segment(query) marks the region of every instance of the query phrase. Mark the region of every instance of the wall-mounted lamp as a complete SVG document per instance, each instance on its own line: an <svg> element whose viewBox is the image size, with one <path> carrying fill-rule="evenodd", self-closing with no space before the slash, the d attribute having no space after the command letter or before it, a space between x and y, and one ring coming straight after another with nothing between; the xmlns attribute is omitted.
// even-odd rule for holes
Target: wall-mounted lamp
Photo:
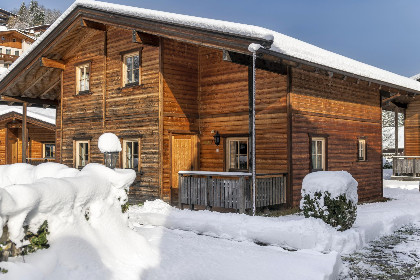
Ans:
<svg viewBox="0 0 420 280"><path fill-rule="evenodd" d="M216 131L216 134L214 136L214 143L217 145L215 146L219 146L220 142L220 135L218 131Z"/></svg>

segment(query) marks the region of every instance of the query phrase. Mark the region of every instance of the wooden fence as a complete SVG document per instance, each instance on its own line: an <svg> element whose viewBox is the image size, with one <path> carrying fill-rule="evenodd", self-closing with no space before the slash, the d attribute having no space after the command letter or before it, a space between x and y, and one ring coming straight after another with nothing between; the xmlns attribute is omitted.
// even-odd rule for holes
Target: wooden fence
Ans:
<svg viewBox="0 0 420 280"><path fill-rule="evenodd" d="M393 159L393 176L404 176L419 177L420 173L420 156L394 156Z"/></svg>
<svg viewBox="0 0 420 280"><path fill-rule="evenodd" d="M194 208L194 205L198 205L205 206L209 208L216 207L235 209L241 213L244 213L246 209L252 208L253 203L252 199L251 178L251 173L233 172L216 172L194 171L181 171L179 174L179 205L181 209L186 204ZM286 174L280 173L278 174L258 174L256 178L256 207L261 207L286 203Z"/></svg>

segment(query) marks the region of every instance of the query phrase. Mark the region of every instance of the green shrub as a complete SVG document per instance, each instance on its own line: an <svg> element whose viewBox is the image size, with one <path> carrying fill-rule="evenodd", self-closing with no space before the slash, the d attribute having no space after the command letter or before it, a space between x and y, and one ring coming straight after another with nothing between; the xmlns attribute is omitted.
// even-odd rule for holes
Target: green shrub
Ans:
<svg viewBox="0 0 420 280"><path fill-rule="evenodd" d="M36 234L33 233L28 230L25 235L24 240L28 240L30 244L27 245L22 248L22 254L25 255L29 253L32 253L40 249L44 249L49 248L50 244L49 246L47 236L49 234L48 229L48 221L43 221L45 222L41 225Z"/></svg>
<svg viewBox="0 0 420 280"><path fill-rule="evenodd" d="M331 194L327 191L323 193L319 192L315 192L312 198L309 194L305 194L303 198L302 210L306 218L310 217L319 218L323 220L326 223L334 227L337 227L338 230L343 231L351 228L354 223L356 219L357 213L357 205L351 201L347 199L345 194L341 194L341 195L335 198L331 198Z"/></svg>

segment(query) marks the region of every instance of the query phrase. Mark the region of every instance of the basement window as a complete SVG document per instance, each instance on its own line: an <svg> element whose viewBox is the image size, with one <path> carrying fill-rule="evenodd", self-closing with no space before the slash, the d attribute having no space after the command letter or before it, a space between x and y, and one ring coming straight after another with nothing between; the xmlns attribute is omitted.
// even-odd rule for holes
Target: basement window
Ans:
<svg viewBox="0 0 420 280"><path fill-rule="evenodd" d="M85 62L87 63L83 63L76 66L76 94L80 95L82 94L86 94L90 92L90 70L91 66L90 62Z"/></svg>
<svg viewBox="0 0 420 280"><path fill-rule="evenodd" d="M123 54L123 87L138 85L140 84L140 74L141 76L140 69L141 60L140 51L138 50Z"/></svg>

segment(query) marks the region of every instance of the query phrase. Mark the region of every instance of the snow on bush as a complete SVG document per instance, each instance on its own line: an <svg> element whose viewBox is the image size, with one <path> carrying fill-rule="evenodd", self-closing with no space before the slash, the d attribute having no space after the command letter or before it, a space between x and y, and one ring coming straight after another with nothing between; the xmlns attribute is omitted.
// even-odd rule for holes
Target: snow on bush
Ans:
<svg viewBox="0 0 420 280"><path fill-rule="evenodd" d="M358 183L347 171L320 171L306 175L302 184L302 198L300 202L300 207L303 211L305 218L309 217L320 218L326 223L342 231L349 229L355 223L357 212L357 201L358 203L357 189Z"/></svg>
<svg viewBox="0 0 420 280"><path fill-rule="evenodd" d="M24 227L35 233L47 220L49 233L48 238L49 248L24 257L27 263L3 262L1 266L7 269L6 279L29 279L36 274L38 279L110 279L109 275L115 274L117 279L138 279L141 272L154 263L154 254L145 239L128 228L128 215L121 213L121 206L127 199L126 191L136 177L134 170L111 169L99 164L89 164L80 171L55 163L47 163L37 166L18 164L0 166L0 232L7 225L10 240L18 247L25 245L22 241L25 235Z"/></svg>
<svg viewBox="0 0 420 280"><path fill-rule="evenodd" d="M120 141L116 135L112 133L104 133L99 137L98 142L98 147L102 153L111 152L119 152L122 150Z"/></svg>

